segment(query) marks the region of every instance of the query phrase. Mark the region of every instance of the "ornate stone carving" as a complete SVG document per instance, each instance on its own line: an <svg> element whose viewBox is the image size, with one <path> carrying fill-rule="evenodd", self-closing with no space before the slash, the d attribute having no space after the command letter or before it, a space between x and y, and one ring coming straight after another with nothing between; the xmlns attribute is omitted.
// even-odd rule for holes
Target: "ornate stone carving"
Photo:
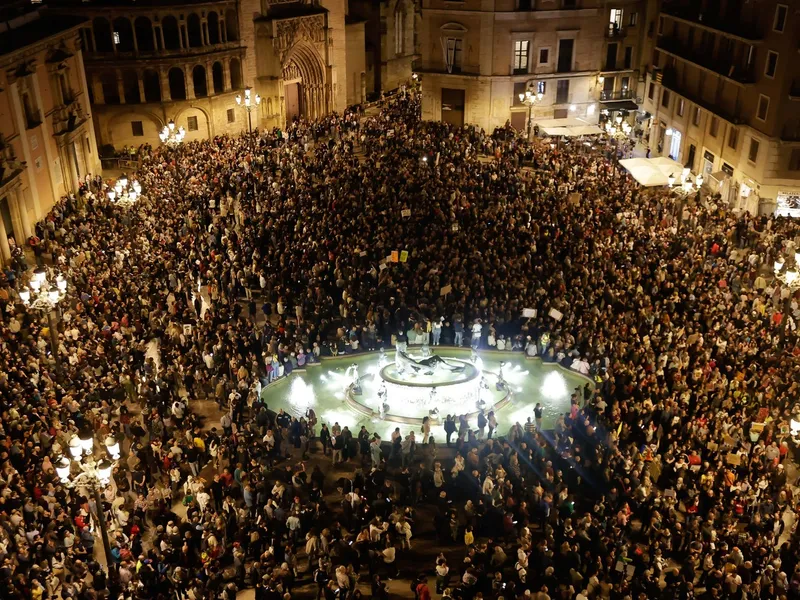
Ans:
<svg viewBox="0 0 800 600"><path fill-rule="evenodd" d="M282 60L286 53L300 38L304 38L314 43L319 43L324 41L325 37L325 23L323 15L311 15L313 16L299 17L280 20L275 23L276 40L275 42L276 48L282 55Z"/></svg>

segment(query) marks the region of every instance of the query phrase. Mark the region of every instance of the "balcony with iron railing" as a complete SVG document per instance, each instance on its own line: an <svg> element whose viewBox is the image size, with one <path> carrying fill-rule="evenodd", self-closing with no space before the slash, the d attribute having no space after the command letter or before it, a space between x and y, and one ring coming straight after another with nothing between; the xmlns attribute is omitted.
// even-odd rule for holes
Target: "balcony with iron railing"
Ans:
<svg viewBox="0 0 800 600"><path fill-rule="evenodd" d="M606 38L613 39L621 39L625 37L627 33L626 27L620 27L613 23L609 23L609 25L605 33Z"/></svg>
<svg viewBox="0 0 800 600"><path fill-rule="evenodd" d="M174 58L204 55L218 53L241 48L241 44L238 40L208 45L188 47L177 49L143 50L124 52L120 51L116 52L105 52L89 51L84 54L86 62L100 61L104 62L146 60L169 58Z"/></svg>
<svg viewBox="0 0 800 600"><path fill-rule="evenodd" d="M602 91L600 95L600 102L607 102L632 99L634 98L634 90L630 89L621 89L623 90L611 91Z"/></svg>
<svg viewBox="0 0 800 600"><path fill-rule="evenodd" d="M734 124L744 124L747 118L729 111L718 103L713 103L703 98L697 93L691 90L680 81L676 70L672 68L665 68L660 70L660 79L654 71L653 76L654 80L660 80L661 85L676 94L685 98L691 102L727 121Z"/></svg>
<svg viewBox="0 0 800 600"><path fill-rule="evenodd" d="M717 14L712 11L703 11L701 7L693 4L688 6L671 6L664 4L661 10L661 14L697 27L750 41L759 41L763 39L763 34L755 22L741 19L741 15L731 18Z"/></svg>
<svg viewBox="0 0 800 600"><path fill-rule="evenodd" d="M743 85L755 83L755 71L752 65L746 68L726 58L715 57L712 51L693 48L677 39L661 36L657 42L657 49L675 57L692 63L708 71L712 72L733 82Z"/></svg>

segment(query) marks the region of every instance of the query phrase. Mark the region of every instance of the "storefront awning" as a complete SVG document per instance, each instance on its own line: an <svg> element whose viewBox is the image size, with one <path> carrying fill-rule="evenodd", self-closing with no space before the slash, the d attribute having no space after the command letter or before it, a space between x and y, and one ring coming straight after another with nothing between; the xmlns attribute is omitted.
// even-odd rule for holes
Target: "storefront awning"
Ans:
<svg viewBox="0 0 800 600"><path fill-rule="evenodd" d="M672 175L679 179L684 167L682 164L667 157L657 157L652 159L638 158L620 160L619 164L629 171L639 184L646 187L664 186L668 186L668 177Z"/></svg>
<svg viewBox="0 0 800 600"><path fill-rule="evenodd" d="M634 102L630 100L619 100L621 101L602 102L600 107L604 110L615 111L623 110L632 111L638 110L638 105Z"/></svg>

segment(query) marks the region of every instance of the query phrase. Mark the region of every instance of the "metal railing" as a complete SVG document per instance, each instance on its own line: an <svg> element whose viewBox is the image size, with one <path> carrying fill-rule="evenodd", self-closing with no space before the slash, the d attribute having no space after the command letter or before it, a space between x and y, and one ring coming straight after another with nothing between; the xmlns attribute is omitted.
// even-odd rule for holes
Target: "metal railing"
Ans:
<svg viewBox="0 0 800 600"><path fill-rule="evenodd" d="M602 91L600 97L600 102L606 101L625 100L634 98L634 91L631 89L622 89L624 90L610 91Z"/></svg>

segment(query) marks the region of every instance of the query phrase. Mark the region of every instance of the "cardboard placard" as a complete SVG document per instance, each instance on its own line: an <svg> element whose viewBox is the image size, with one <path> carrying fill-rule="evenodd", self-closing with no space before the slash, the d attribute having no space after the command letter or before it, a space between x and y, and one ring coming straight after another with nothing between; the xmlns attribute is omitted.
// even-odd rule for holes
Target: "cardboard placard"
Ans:
<svg viewBox="0 0 800 600"><path fill-rule="evenodd" d="M440 296L444 296L448 294L452 291L452 287L451 285L447 285L440 288Z"/></svg>
<svg viewBox="0 0 800 600"><path fill-rule="evenodd" d="M400 256L399 260L402 264L403 263L407 262L408 256L408 250L404 250L400 252Z"/></svg>
<svg viewBox="0 0 800 600"><path fill-rule="evenodd" d="M383 262L379 264L379 268L381 272L382 271L386 269L387 267L386 263Z"/></svg>
<svg viewBox="0 0 800 600"><path fill-rule="evenodd" d="M563 313L562 313L556 309L552 308L547 315L553 318L557 321L560 321L563 317Z"/></svg>
<svg viewBox="0 0 800 600"><path fill-rule="evenodd" d="M390 258L391 262L395 263L399 262L399 252L395 250L391 252Z"/></svg>
<svg viewBox="0 0 800 600"><path fill-rule="evenodd" d="M411 210L409 209L403 209L401 212L401 216L405 218L411 216Z"/></svg>
<svg viewBox="0 0 800 600"><path fill-rule="evenodd" d="M360 257L365 257L367 256L367 252L365 251L361 251L359 254Z"/></svg>
<svg viewBox="0 0 800 600"><path fill-rule="evenodd" d="M733 453L729 453L726 457L726 462L730 465L739 466L741 463L741 457L739 454Z"/></svg>
<svg viewBox="0 0 800 600"><path fill-rule="evenodd" d="M528 308L524 308L522 314L523 318L535 318L537 315L537 310L535 309Z"/></svg>

